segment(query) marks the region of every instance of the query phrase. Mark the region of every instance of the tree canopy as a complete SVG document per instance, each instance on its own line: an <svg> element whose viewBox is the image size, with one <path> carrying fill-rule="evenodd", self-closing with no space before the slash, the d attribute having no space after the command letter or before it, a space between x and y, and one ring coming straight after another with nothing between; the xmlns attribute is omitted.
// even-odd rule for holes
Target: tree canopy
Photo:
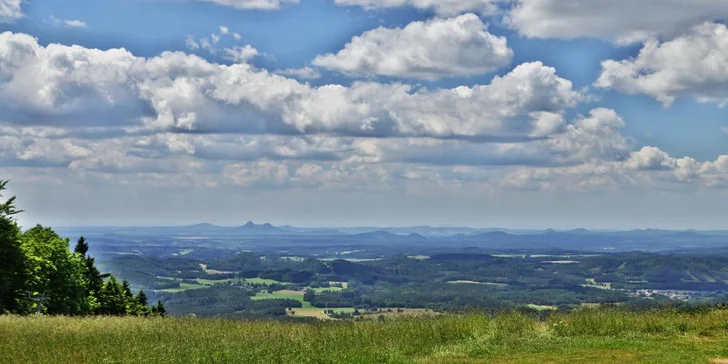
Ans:
<svg viewBox="0 0 728 364"><path fill-rule="evenodd" d="M15 195L2 202L2 194L8 182L0 179L0 313L27 314L35 311L38 304L30 297L41 296L46 298L42 306L42 313L64 315L128 315L147 316L152 314L165 316L166 311L162 303L149 308L146 296L141 290L135 297L127 280L120 283L113 275L101 274L96 266L94 258L88 255L89 245L84 237L79 238L72 252L69 239L61 237L50 228L39 225L23 232L13 217L22 211L15 209Z"/></svg>

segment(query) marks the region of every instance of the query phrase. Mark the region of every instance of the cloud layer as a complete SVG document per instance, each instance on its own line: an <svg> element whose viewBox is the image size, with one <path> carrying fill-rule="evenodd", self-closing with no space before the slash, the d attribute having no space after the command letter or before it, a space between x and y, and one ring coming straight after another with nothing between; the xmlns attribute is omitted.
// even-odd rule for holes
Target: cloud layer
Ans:
<svg viewBox="0 0 728 364"><path fill-rule="evenodd" d="M654 186L680 184L708 188L724 187L728 178L728 156L702 162L688 157L676 158L654 147L640 146L621 133L626 121L613 110L596 107L583 116L566 118L567 112L586 98L552 68L538 62L523 63L486 84L428 89L401 83L355 82L348 86L333 84L314 86L285 76L304 78L305 71L272 73L247 63L258 52L250 46L236 48L232 64L214 63L197 56L178 52L164 52L152 58L139 57L124 49L99 50L58 44L40 45L34 37L5 31L0 38L0 166L18 169L63 169L76 176L130 184L208 186L225 185L242 188L328 188L377 191L416 186L436 186L501 189L602 189L626 184ZM688 37L719 35L726 29L704 26ZM433 20L442 23L474 22L484 31L478 18L468 15L448 20ZM655 43L658 50L669 45Z"/></svg>
<svg viewBox="0 0 728 364"><path fill-rule="evenodd" d="M193 0L195 1L199 1L215 3L219 5L228 6L241 9L275 10L280 8L285 5L294 4L298 4L300 0Z"/></svg>
<svg viewBox="0 0 728 364"><path fill-rule="evenodd" d="M615 40L622 43L630 43L644 41L658 36L671 37L678 35L703 22L728 18L728 2L721 0L642 0L638 1L624 0L515 0L514 8L508 13L506 21L523 35L536 38L565 38L594 37Z"/></svg>
<svg viewBox="0 0 728 364"><path fill-rule="evenodd" d="M348 6L358 6L369 10L380 8L391 8L409 6L417 9L434 11L437 15L444 16L454 16L460 14L472 12L483 14L490 14L496 12L498 8L496 4L500 0L334 0L336 4Z"/></svg>
<svg viewBox="0 0 728 364"><path fill-rule="evenodd" d="M167 52L150 59L140 58L123 49L100 50L54 44L42 48L33 37L6 32L0 35L0 106L11 122L22 123L82 125L86 123L108 127L124 127L128 131L178 131L204 133L330 134L366 137L503 138L527 138L543 136L551 127L542 113L558 114L577 103L581 96L569 81L557 76L555 70L538 62L522 64L504 76L494 78L491 84L449 89L415 89L411 84L359 82L349 87L338 85L311 86L255 68L245 62L256 51L251 47L240 48L239 63L228 65L214 64L196 56L175 52ZM99 115L104 115L104 125L98 125Z"/></svg>

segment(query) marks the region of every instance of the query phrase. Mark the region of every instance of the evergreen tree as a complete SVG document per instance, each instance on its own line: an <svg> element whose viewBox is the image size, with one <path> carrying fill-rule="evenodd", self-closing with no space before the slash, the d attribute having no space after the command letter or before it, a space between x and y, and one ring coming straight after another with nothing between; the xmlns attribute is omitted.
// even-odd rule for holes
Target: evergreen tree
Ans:
<svg viewBox="0 0 728 364"><path fill-rule="evenodd" d="M166 316L166 309L162 301L160 299L157 303L156 310L157 315L164 317Z"/></svg>
<svg viewBox="0 0 728 364"><path fill-rule="evenodd" d="M25 287L25 283L28 277L27 274L26 259L21 247L20 230L13 218L19 211L15 209L14 203L15 197L11 197L6 202L0 202L0 314L7 312L10 313L21 313L27 309L28 303L24 298L26 297ZM0 180L0 198L2 198L2 192L5 188L7 181Z"/></svg>
<svg viewBox="0 0 728 364"><path fill-rule="evenodd" d="M148 306L148 299L146 295L143 291L144 290L140 290L137 295L136 298L137 303L145 307Z"/></svg>
<svg viewBox="0 0 728 364"><path fill-rule="evenodd" d="M84 257L85 257L89 249L89 245L88 244L83 236L81 236L78 240L74 250L74 252L79 254Z"/></svg>
<svg viewBox="0 0 728 364"><path fill-rule="evenodd" d="M132 300L134 296L131 289L130 284L125 278L122 282L122 289L124 296L125 297L127 301L132 301Z"/></svg>
<svg viewBox="0 0 728 364"><path fill-rule="evenodd" d="M127 311L126 304L126 296L121 285L112 274L104 284L99 297L99 306L98 313L104 315L121 316L126 315Z"/></svg>
<svg viewBox="0 0 728 364"><path fill-rule="evenodd" d="M145 293L141 289L134 298L132 306L130 305L132 309L128 314L139 316L149 316L152 312L148 304L148 299Z"/></svg>
<svg viewBox="0 0 728 364"><path fill-rule="evenodd" d="M83 268L85 279L86 288L85 291L87 297L89 308L88 313L94 313L99 309L100 301L99 303L100 292L104 283L104 277L95 265L95 259L92 257L87 255L89 249L89 245L86 239L82 236L78 240L74 249L74 253L78 254L83 262Z"/></svg>
<svg viewBox="0 0 728 364"><path fill-rule="evenodd" d="M86 294L88 298L91 313L95 313L99 309L101 291L104 284L104 278L106 275L101 274L95 265L95 258L88 256L84 258L84 270L86 277Z"/></svg>

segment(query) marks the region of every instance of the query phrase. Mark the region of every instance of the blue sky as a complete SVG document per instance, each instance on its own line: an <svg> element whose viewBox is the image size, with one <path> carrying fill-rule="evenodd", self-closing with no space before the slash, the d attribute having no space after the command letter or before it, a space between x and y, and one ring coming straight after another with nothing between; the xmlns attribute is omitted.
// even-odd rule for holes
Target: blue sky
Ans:
<svg viewBox="0 0 728 364"><path fill-rule="evenodd" d="M35 1L0 0L0 120L0 179L12 179L10 192L19 194L23 224L94 225L183 224L205 221L229 225L251 220L304 225L387 225L432 224L517 227L672 228L720 228L728 211L723 202L728 184L728 122L724 105L728 97L728 31L721 20L728 16L728 5L718 0L679 1L573 0L317 0L175 0ZM196 201L200 209L181 209L179 199Z"/></svg>

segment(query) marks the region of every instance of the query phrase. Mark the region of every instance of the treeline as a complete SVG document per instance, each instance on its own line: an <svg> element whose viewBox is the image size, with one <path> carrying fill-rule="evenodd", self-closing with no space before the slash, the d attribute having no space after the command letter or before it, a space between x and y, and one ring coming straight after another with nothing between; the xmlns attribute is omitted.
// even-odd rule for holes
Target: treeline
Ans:
<svg viewBox="0 0 728 364"><path fill-rule="evenodd" d="M528 303L553 306L564 304L576 305L587 302L592 303L611 303L624 302L628 300L623 292L577 286L560 288L506 287L496 287L473 284L451 284L439 282L417 282L402 284L394 284L386 282L378 282L374 285L352 285L346 290L335 292L307 292L304 296L304 300L319 308L359 307L361 308L378 307L424 308L445 311L453 311L465 309L482 309L519 306Z"/></svg>
<svg viewBox="0 0 728 364"><path fill-rule="evenodd" d="M257 318L266 317L284 317L288 308L299 308L303 306L300 301L291 299L277 299L255 300L250 298L255 295L257 290L248 288L242 288L238 286L216 285L206 289L195 289L172 293L167 292L158 293L167 304L169 314L180 316L191 314L201 317Z"/></svg>
<svg viewBox="0 0 728 364"><path fill-rule="evenodd" d="M166 315L166 309L161 301L150 307L145 293L141 290L135 295L132 291L128 281L119 282L113 275L101 273L96 266L94 258L88 255L89 245L82 236L71 252L69 239L63 239L50 228L39 225L22 233L14 217L21 212L14 206L15 196L0 204L0 314L27 314L38 311L52 315L133 315L137 316ZM0 199L8 181L0 180Z"/></svg>

